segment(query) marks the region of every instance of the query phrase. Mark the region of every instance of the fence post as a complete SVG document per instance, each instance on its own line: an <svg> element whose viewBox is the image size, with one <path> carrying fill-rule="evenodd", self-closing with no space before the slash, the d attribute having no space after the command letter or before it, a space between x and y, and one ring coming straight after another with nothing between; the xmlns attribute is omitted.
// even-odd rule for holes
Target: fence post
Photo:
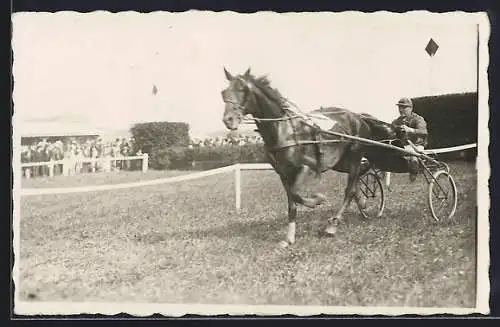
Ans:
<svg viewBox="0 0 500 327"><path fill-rule="evenodd" d="M143 155L142 167L142 171L145 172L148 170L148 155L149 154L145 153Z"/></svg>
<svg viewBox="0 0 500 327"><path fill-rule="evenodd" d="M110 172L111 170L111 157L103 157L102 159L103 171L106 172Z"/></svg>
<svg viewBox="0 0 500 327"><path fill-rule="evenodd" d="M27 167L25 171L25 175L26 179L30 179L31 177L31 167Z"/></svg>
<svg viewBox="0 0 500 327"><path fill-rule="evenodd" d="M385 172L385 183L388 188L390 186L391 174L390 172Z"/></svg>
<svg viewBox="0 0 500 327"><path fill-rule="evenodd" d="M55 167L53 160L50 160L49 165L48 163L49 173L49 177L54 177L54 165Z"/></svg>
<svg viewBox="0 0 500 327"><path fill-rule="evenodd" d="M69 174L69 161L66 157L63 161L63 176L68 176Z"/></svg>
<svg viewBox="0 0 500 327"><path fill-rule="evenodd" d="M239 211L240 211L241 207L241 171L240 164L236 164L235 167L235 193L236 197L235 202L236 210Z"/></svg>

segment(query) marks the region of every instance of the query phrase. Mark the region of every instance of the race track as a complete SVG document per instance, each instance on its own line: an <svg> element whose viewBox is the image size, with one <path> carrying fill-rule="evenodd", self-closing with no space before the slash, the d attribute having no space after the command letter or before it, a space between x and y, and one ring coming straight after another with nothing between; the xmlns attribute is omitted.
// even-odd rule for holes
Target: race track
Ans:
<svg viewBox="0 0 500 327"><path fill-rule="evenodd" d="M347 175L332 172L325 174L317 189L328 196L328 201L316 209L299 209L296 245L283 250L276 246L286 233L286 198L278 178L273 171L247 171L242 173L242 210L238 215L234 209L234 175L229 173L176 184L158 185L110 191L23 197L21 201L20 246L20 299L32 301L128 301L180 303L243 304L289 304L355 306L424 306L469 307L475 306L476 174L474 164L456 163L450 166L459 191L456 221L440 225L432 223L426 201L427 185L422 177L410 185L407 175L392 175L392 191L387 191L386 209L382 218L367 222L362 222L354 204L346 213L348 223L335 238L320 237L317 232L323 227L327 219L340 204ZM135 181L144 177L139 173L126 177L122 175L88 176L87 182L69 177L53 181L29 180L29 187L73 186L92 183L103 184L99 179L106 178L106 183L113 182Z"/></svg>

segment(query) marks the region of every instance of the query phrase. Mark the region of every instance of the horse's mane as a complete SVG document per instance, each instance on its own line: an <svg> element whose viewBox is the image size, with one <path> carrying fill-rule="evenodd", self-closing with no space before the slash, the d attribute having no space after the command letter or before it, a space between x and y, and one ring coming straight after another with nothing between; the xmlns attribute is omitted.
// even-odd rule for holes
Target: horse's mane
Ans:
<svg viewBox="0 0 500 327"><path fill-rule="evenodd" d="M280 108L284 110L289 110L289 101L284 97L280 93L276 88L271 87L269 77L265 76L256 77L250 74L249 80L267 97L271 100L277 103Z"/></svg>

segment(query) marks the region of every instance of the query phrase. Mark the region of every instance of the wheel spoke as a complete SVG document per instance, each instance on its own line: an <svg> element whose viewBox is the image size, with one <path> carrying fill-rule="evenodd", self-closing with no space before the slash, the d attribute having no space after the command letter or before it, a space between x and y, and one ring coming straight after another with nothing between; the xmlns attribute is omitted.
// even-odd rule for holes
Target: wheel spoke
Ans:
<svg viewBox="0 0 500 327"><path fill-rule="evenodd" d="M368 198L367 192L365 191L366 185L363 180L362 182L365 186L365 187L364 189L361 185L360 187L360 191L364 194L363 195Z"/></svg>
<svg viewBox="0 0 500 327"><path fill-rule="evenodd" d="M382 185L379 177L373 172L369 172L365 175L359 179L359 187L361 194L359 194L365 198L364 207L360 207L358 202L358 208L363 216L366 218L370 218L380 216L383 210L385 201L383 191Z"/></svg>
<svg viewBox="0 0 500 327"><path fill-rule="evenodd" d="M432 177L432 181L429 185L429 204L433 218L438 222L444 219L448 219L452 217L456 209L456 200L457 202L456 188L455 184L451 176L447 170L441 170L434 173Z"/></svg>
<svg viewBox="0 0 500 327"><path fill-rule="evenodd" d="M361 186L360 188L362 192L367 198L370 197L375 197L376 187L376 182L375 180L373 184L373 188L370 188L367 182L366 183L364 179L359 180L362 182L366 189L365 188L364 190ZM370 196L367 194L368 192L369 190ZM369 178L367 177L366 177L367 179ZM366 192L364 191L366 190Z"/></svg>
<svg viewBox="0 0 500 327"><path fill-rule="evenodd" d="M445 192L444 192L443 188L441 184L441 183L438 182L436 178L435 183L435 184L442 192L447 193ZM450 182L449 178L447 178L448 182ZM439 193L439 190L438 191Z"/></svg>
<svg viewBox="0 0 500 327"><path fill-rule="evenodd" d="M438 210L437 214L439 214L444 207L443 204L448 199L442 199L438 206Z"/></svg>
<svg viewBox="0 0 500 327"><path fill-rule="evenodd" d="M433 189L433 193L435 194L436 198L441 199L447 199L448 197L449 192L445 192L444 190L441 190L441 192L437 191ZM443 194L445 195L442 195Z"/></svg>

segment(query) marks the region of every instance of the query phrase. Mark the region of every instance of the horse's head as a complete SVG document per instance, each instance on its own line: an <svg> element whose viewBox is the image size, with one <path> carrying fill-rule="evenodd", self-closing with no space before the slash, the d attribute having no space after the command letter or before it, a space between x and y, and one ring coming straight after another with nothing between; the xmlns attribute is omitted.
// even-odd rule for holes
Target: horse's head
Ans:
<svg viewBox="0 0 500 327"><path fill-rule="evenodd" d="M253 96L252 89L252 85L249 80L250 76L250 67L243 75L233 76L224 68L225 75L229 83L228 87L221 92L223 100L225 104L225 108L223 116L223 121L226 127L231 130L236 130L241 122L244 116L248 114L253 114L252 110L254 106L250 105Z"/></svg>

